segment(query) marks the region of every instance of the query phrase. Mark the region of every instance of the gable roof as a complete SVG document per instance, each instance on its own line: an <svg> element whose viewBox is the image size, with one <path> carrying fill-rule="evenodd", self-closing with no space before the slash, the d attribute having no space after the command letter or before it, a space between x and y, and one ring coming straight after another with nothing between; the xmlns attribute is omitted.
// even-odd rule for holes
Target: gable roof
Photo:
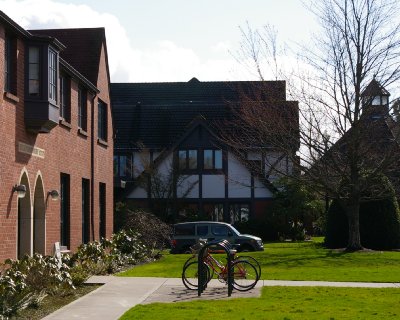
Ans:
<svg viewBox="0 0 400 320"><path fill-rule="evenodd" d="M200 117L198 117L191 122L183 133L168 149L164 149L157 157L151 165L151 168L157 168L184 140L200 126L209 132L212 137L218 138L213 129L209 127L206 121ZM129 196L130 193L140 186L139 182L146 178L149 170L145 170L132 182L134 183L129 183L124 191L119 194L118 199L123 199ZM276 192L276 188L267 178L260 175L254 169L246 159L243 164L262 184L272 192ZM236 154L235 150L231 150L235 157L241 160L241 157Z"/></svg>
<svg viewBox="0 0 400 320"><path fill-rule="evenodd" d="M6 28L6 30L10 30L15 33L20 35L23 37L28 38L32 35L31 34L20 26L7 15L2 11L0 9L0 23L4 24Z"/></svg>
<svg viewBox="0 0 400 320"><path fill-rule="evenodd" d="M390 96L390 94L374 77L361 94L361 97L368 97L384 95L385 96Z"/></svg>
<svg viewBox="0 0 400 320"><path fill-rule="evenodd" d="M192 120L201 117L211 126L220 123L231 116L230 108L238 104L241 99L241 95L253 96L258 99L261 91L263 99L271 99L281 102L286 102L286 90L284 81L254 81L214 82L201 82L195 78L187 82L155 83L111 83L111 99L113 106L113 117L116 134L114 142L115 149L131 149L142 145L154 149L162 149L171 147L180 136L185 132Z"/></svg>
<svg viewBox="0 0 400 320"><path fill-rule="evenodd" d="M92 83L96 85L99 69L102 44L105 43L105 28L74 28L72 29L53 29L31 30L29 32L34 35L42 35L54 37L60 41L66 46L65 50L60 52L60 56L66 61L75 69L77 70ZM83 51L86 54L76 54Z"/></svg>

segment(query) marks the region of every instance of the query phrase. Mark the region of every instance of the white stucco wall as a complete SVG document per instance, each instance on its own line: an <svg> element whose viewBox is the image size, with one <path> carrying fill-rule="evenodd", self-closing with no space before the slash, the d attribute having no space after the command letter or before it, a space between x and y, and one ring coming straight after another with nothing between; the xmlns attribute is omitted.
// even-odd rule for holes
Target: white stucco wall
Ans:
<svg viewBox="0 0 400 320"><path fill-rule="evenodd" d="M203 175L202 178L202 194L203 198L225 198L225 182L224 175Z"/></svg>
<svg viewBox="0 0 400 320"><path fill-rule="evenodd" d="M197 175L182 175L180 179L179 185L177 187L177 197L180 198L198 198L199 196L199 176ZM191 189L187 195L185 193L190 189L191 187Z"/></svg>
<svg viewBox="0 0 400 320"><path fill-rule="evenodd" d="M254 187L255 185L254 192L254 197L257 198L272 198L273 196L272 192L268 189L265 186L258 178L255 178L254 181Z"/></svg>
<svg viewBox="0 0 400 320"><path fill-rule="evenodd" d="M282 159L278 159L283 155L280 153L275 152L271 152L266 155L265 162L265 169L266 173L270 172L269 180L272 181L278 179L281 175L282 177L282 173L287 174L288 172L287 160L287 156L282 157ZM272 166L272 171L271 169Z"/></svg>
<svg viewBox="0 0 400 320"><path fill-rule="evenodd" d="M251 177L250 173L247 168L236 159L232 153L228 153L228 198L247 198L251 197Z"/></svg>
<svg viewBox="0 0 400 320"><path fill-rule="evenodd" d="M133 155L133 172L134 178L138 177L144 170L144 169L149 163L150 159L150 155L148 151L143 151L139 152L134 152Z"/></svg>
<svg viewBox="0 0 400 320"><path fill-rule="evenodd" d="M127 197L127 198L136 199L140 199L147 198L147 193L145 189L140 187L136 187Z"/></svg>
<svg viewBox="0 0 400 320"><path fill-rule="evenodd" d="M248 160L262 160L262 157L261 152L248 152L247 157Z"/></svg>
<svg viewBox="0 0 400 320"><path fill-rule="evenodd" d="M171 170L173 162L173 156L174 155L170 154L158 165L157 169L160 174L167 175L171 174Z"/></svg>

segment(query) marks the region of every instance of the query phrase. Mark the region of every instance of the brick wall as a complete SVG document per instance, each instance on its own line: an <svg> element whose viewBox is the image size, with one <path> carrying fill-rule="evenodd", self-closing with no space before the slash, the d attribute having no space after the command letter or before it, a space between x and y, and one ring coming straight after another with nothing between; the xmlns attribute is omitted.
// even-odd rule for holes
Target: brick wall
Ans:
<svg viewBox="0 0 400 320"><path fill-rule="evenodd" d="M93 96L88 93L88 113L87 135L83 135L78 132L78 85L76 81L71 81L71 120L70 127L58 125L48 134L33 134L26 131L24 119L24 43L20 38L17 43L17 84L16 97L3 93L4 83L4 29L0 24L0 135L2 140L0 156L0 262L6 258L16 258L17 254L18 222L18 202L16 194L12 192L13 185L19 183L23 173L27 174L32 210L31 217L33 218L35 183L40 175L43 184L45 202L46 232L46 254L51 254L54 243L60 240L60 200L54 201L47 197L47 192L54 189L60 191L60 173L70 174L70 241L72 251L82 242L82 192L81 188L82 177L93 181L94 190L91 194L93 201L94 230L91 230L91 238L99 239L99 181L106 184L107 223L106 234L110 237L113 227L113 156L112 125L109 95L109 79L106 70L105 54L103 49L98 81L97 85L101 92L93 100ZM99 98L108 105L108 134L107 145L97 144L97 102ZM44 158L21 153L18 146L20 142L45 150ZM94 157L93 180L91 169L92 161L91 152L93 138ZM92 124L92 109L93 105L94 124L94 136L91 132Z"/></svg>

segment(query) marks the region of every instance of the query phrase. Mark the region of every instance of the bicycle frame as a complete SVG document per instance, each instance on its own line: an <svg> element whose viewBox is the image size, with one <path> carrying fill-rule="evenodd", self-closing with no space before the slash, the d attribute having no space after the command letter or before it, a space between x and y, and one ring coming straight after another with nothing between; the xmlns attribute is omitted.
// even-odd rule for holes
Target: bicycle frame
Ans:
<svg viewBox="0 0 400 320"><path fill-rule="evenodd" d="M218 280L222 280L225 282L227 281L228 271L228 266L226 265L221 264L221 262L216 259L215 259L208 251L206 256L205 256L203 260L207 266L211 268L218 276ZM239 265L237 270L234 275L241 277L246 277L246 270L244 269Z"/></svg>

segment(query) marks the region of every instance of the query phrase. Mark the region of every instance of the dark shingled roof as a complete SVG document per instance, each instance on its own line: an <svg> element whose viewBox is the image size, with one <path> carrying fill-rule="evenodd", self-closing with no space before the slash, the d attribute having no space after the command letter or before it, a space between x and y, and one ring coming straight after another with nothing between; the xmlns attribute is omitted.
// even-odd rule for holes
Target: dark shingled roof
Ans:
<svg viewBox="0 0 400 320"><path fill-rule="evenodd" d="M105 40L105 28L77 28L75 29L53 29L33 30L29 30L29 32L35 35L45 35L53 37L57 39L66 46L65 50L61 51L60 56L74 68L77 70L91 82L97 86L97 79L102 45ZM86 54L79 54L79 52L83 52Z"/></svg>
<svg viewBox="0 0 400 320"><path fill-rule="evenodd" d="M374 78L368 85L365 89L361 94L362 97L368 97L384 95L390 96L390 93Z"/></svg>
<svg viewBox="0 0 400 320"><path fill-rule="evenodd" d="M114 142L116 149L131 149L143 145L148 148L157 149L162 149L172 146L183 134L193 120L200 117L211 124L219 123L230 115L230 106L237 104L242 94L248 96L257 93L257 99L261 99L258 94L262 91L263 99L271 99L282 102L286 102L286 90L284 81L269 81L201 82L194 78L188 82L160 83L111 83L111 99L113 106L113 118L116 135Z"/></svg>

